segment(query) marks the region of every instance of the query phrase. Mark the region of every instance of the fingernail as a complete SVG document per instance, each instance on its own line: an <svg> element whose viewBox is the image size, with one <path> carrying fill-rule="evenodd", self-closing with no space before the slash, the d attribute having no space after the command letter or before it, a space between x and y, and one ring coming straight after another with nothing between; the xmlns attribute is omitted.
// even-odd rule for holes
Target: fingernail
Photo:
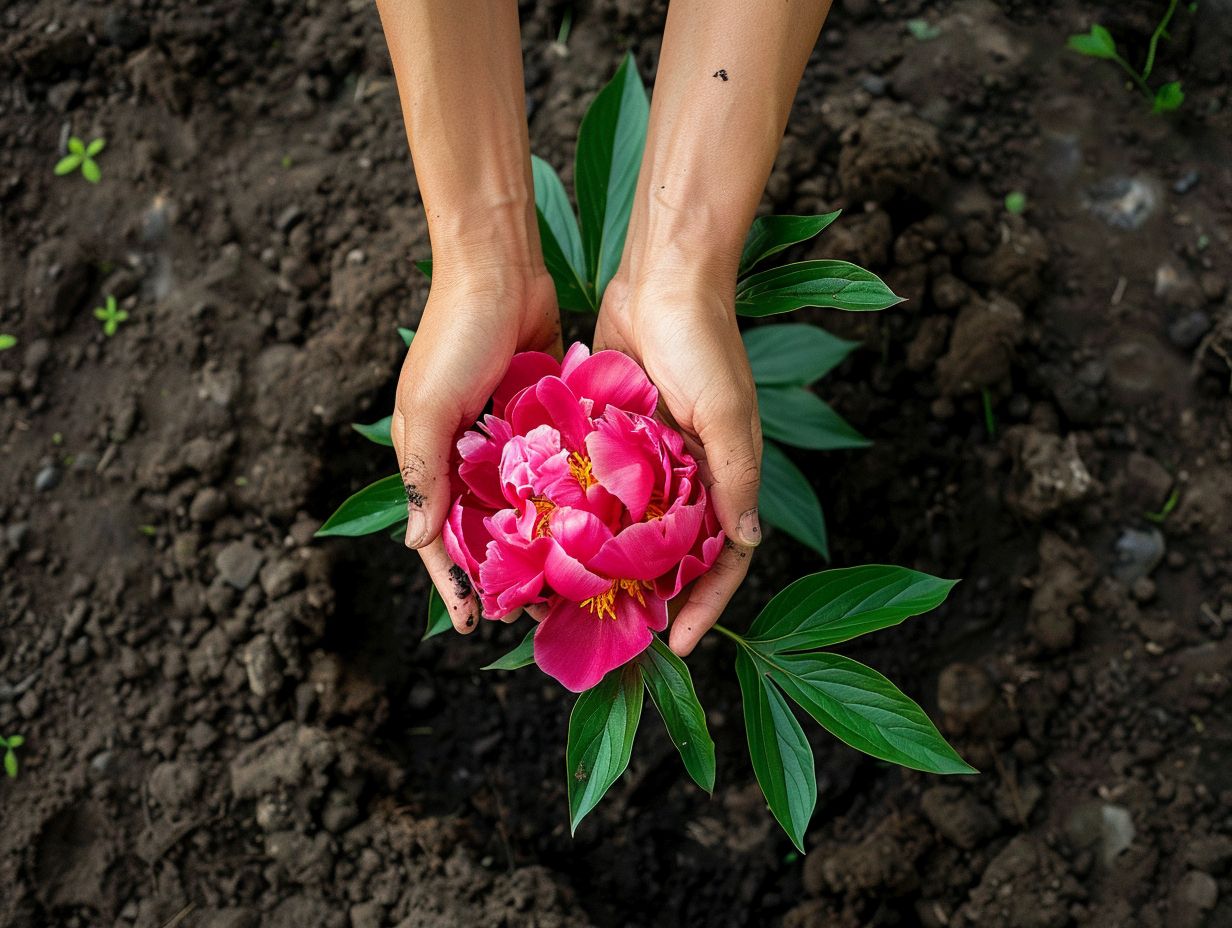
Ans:
<svg viewBox="0 0 1232 928"><path fill-rule="evenodd" d="M406 547L414 549L419 547L424 543L426 532L426 517L424 513L412 506L408 506L408 519L405 540Z"/></svg>
<svg viewBox="0 0 1232 928"><path fill-rule="evenodd" d="M750 547L758 545L762 538L757 508L751 508L743 513L740 517L738 527L739 540L743 544Z"/></svg>

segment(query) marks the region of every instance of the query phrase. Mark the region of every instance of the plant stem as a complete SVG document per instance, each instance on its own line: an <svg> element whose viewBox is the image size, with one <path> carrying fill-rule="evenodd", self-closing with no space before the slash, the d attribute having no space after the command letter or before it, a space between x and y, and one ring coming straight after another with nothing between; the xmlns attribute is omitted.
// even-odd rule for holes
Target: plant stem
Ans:
<svg viewBox="0 0 1232 928"><path fill-rule="evenodd" d="M745 639L741 636L735 633L717 622L713 627L713 629L728 637L740 645L745 645L746 643Z"/></svg>
<svg viewBox="0 0 1232 928"><path fill-rule="evenodd" d="M1171 0L1167 10L1151 37L1149 44L1147 57L1142 74L1144 80L1148 78L1152 72L1159 40L1164 35L1167 28L1178 4L1178 0Z"/></svg>
<svg viewBox="0 0 1232 928"><path fill-rule="evenodd" d="M566 10L562 18L562 22L556 42L561 45L566 45L571 31L573 15L573 9L571 5Z"/></svg>
<svg viewBox="0 0 1232 928"><path fill-rule="evenodd" d="M1153 101L1154 96L1149 86L1146 82L1132 67L1129 63L1118 54L1114 59L1125 71L1141 91L1148 100Z"/></svg>

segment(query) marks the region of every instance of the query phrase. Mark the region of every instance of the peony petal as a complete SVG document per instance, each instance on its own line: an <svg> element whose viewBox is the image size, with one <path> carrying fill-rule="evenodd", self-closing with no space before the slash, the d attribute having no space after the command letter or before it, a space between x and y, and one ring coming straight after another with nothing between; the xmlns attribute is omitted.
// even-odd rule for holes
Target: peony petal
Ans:
<svg viewBox="0 0 1232 928"><path fill-rule="evenodd" d="M445 548L453 562L465 571L473 585L477 585L479 574L479 558L486 556L486 548L491 536L486 527L482 510L467 504L466 498L459 498L452 507L442 530L442 535Z"/></svg>
<svg viewBox="0 0 1232 928"><path fill-rule="evenodd" d="M492 416L486 416L483 425L488 434L475 430L468 430L458 440L457 447L461 460L457 469L458 478L489 508L498 509L506 505L501 492L498 468L503 449L512 436L512 430L507 422Z"/></svg>
<svg viewBox="0 0 1232 928"><path fill-rule="evenodd" d="M558 377L546 377L533 387L525 390L510 403L508 411L511 425L515 434L526 434L539 426L548 425L557 429L561 436L563 445L571 450L580 450L584 448L585 436L591 429L591 424L579 400Z"/></svg>
<svg viewBox="0 0 1232 928"><path fill-rule="evenodd" d="M507 407L516 394L547 376L561 376L561 365L552 356L542 352L523 352L513 356L505 375L493 394L493 411L496 416L505 416Z"/></svg>
<svg viewBox="0 0 1232 928"><path fill-rule="evenodd" d="M612 350L601 350L568 371L565 381L576 395L593 401L592 417L600 417L609 404L627 411L649 416L655 412L658 402L658 392L640 366L625 354Z"/></svg>
<svg viewBox="0 0 1232 928"><path fill-rule="evenodd" d="M575 602L581 602L592 597L596 597L610 589L613 581L593 573L587 569L576 559L572 557L558 544L553 544L549 550L545 565L544 577L553 592L563 598Z"/></svg>
<svg viewBox="0 0 1232 928"><path fill-rule="evenodd" d="M655 593L664 600L670 600L676 597L683 588L710 570L722 550L725 540L725 534L720 530L717 535L705 538L699 547L684 557L675 573L668 573L654 580Z"/></svg>
<svg viewBox="0 0 1232 928"><path fill-rule="evenodd" d="M486 557L479 569L484 611L488 617L499 617L533 602L540 600L544 581L544 567L552 542L546 538L538 538L528 544L519 538L515 543L495 537L487 546Z"/></svg>
<svg viewBox="0 0 1232 928"><path fill-rule="evenodd" d="M589 348L583 342L575 342L568 349L561 364L560 376L564 379L584 361L591 356Z"/></svg>
<svg viewBox="0 0 1232 928"><path fill-rule="evenodd" d="M623 529L592 558L588 562L589 568L607 576L629 579L653 580L675 568L695 544L705 511L705 503L687 505L677 503L661 518L633 524Z"/></svg>
<svg viewBox="0 0 1232 928"><path fill-rule="evenodd" d="M561 507L552 512L549 525L551 535L562 549L573 558L586 564L614 535L602 519L588 511L566 507Z"/></svg>
<svg viewBox="0 0 1232 928"><path fill-rule="evenodd" d="M536 487L539 472L551 458L561 455L560 434L551 425L540 425L525 435L514 435L504 447L499 464L500 483L504 501L501 505L521 506L524 501L538 495Z"/></svg>
<svg viewBox="0 0 1232 928"><path fill-rule="evenodd" d="M662 492L667 488L668 478L662 467L661 456L652 436L643 424L646 420L633 418L612 407L595 424L595 430L587 436L586 445L592 464L592 472L600 484L624 504L634 522L641 522L646 512L647 506L657 487Z"/></svg>
<svg viewBox="0 0 1232 928"><path fill-rule="evenodd" d="M633 610L618 611L616 618L602 618L575 603L558 598L536 631L534 642L535 660L541 670L555 678L572 692L581 692L594 686L610 671L634 658L651 644L652 634L645 621Z"/></svg>

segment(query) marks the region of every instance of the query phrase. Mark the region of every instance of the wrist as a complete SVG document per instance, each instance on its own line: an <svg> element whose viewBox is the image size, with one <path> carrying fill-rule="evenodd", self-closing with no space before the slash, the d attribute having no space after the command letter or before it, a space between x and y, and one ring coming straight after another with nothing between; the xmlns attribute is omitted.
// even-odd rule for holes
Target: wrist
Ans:
<svg viewBox="0 0 1232 928"><path fill-rule="evenodd" d="M462 204L452 200L447 208L439 208L426 197L424 204L427 215L433 262L433 279L444 281L479 274L486 276L503 274L513 280L527 280L545 273L535 214L534 198L528 190L485 194L477 193Z"/></svg>

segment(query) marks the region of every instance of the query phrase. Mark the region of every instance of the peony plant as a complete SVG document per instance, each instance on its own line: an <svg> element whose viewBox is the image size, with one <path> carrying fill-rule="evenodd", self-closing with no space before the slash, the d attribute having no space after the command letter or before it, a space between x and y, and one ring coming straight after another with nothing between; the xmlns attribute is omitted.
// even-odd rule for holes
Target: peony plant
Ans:
<svg viewBox="0 0 1232 928"><path fill-rule="evenodd" d="M453 501L442 536L462 582L475 586L487 619L499 619L524 609L537 618L517 648L483 668L510 671L534 664L578 695L569 723L565 766L572 830L627 768L646 693L650 695L692 779L710 793L716 778L714 745L688 668L658 636L669 623L670 602L712 565L726 541L681 435L657 417L658 391L637 364L625 355L574 344L561 361L536 351L516 355L492 398L488 413L459 439L453 464ZM973 773L913 701L873 669L826 649L939 607L955 583L901 567L871 565L822 571L799 579L774 596L743 633L719 624L714 629L734 643L750 758L771 812L801 851L818 792L812 752L790 702L851 747L883 760L930 773ZM580 223L553 168L533 158L536 201L544 256L562 308L593 314L620 259L645 137L648 100L630 56L587 111L580 128L574 173ZM760 506L762 518L829 560L822 510L809 480L777 443L818 451L866 447L869 443L810 389L857 347L811 325L752 326L744 335L757 388L765 445ZM815 260L756 270L767 259L818 234L839 215L765 216L753 222L740 264L736 304L739 315L758 318L809 306L856 311L882 310L900 301L877 276L848 262ZM353 494L323 525L318 536L353 536L388 530L397 539L404 532L407 501L400 474L393 474ZM441 598L430 591L426 639L452 627ZM392 446L389 417L354 429L378 444ZM415 333L398 330L408 347Z"/></svg>

